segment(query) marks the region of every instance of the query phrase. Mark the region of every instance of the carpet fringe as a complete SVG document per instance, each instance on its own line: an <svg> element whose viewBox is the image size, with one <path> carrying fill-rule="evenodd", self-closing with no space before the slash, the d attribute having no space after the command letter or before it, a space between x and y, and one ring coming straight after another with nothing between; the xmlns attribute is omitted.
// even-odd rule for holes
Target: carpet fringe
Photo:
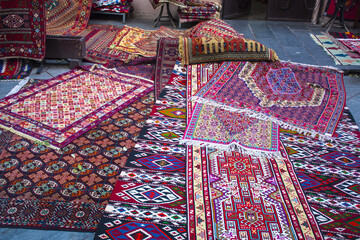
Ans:
<svg viewBox="0 0 360 240"><path fill-rule="evenodd" d="M212 100L205 99L197 96L191 96L190 101L211 105L218 107L227 111L233 112L244 113L248 116L251 117L266 121L271 121L276 124L285 129L298 132L299 133L304 135L313 137L313 138L317 137L322 141L335 141L335 139L329 134L322 134L318 132L310 130L308 130L298 127L292 125L273 117L265 115L266 114L261 113L257 113L250 109L244 108L236 108L228 106L225 105Z"/></svg>

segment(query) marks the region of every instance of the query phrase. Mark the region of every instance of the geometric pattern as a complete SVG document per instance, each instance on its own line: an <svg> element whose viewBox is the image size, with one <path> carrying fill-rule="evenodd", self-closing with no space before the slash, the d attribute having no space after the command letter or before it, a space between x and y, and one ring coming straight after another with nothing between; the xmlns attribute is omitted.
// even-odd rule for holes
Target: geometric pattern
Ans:
<svg viewBox="0 0 360 240"><path fill-rule="evenodd" d="M0 58L21 58L38 60L42 60L45 56L45 13L44 0L20 0L16 1L0 1L0 50Z"/></svg>
<svg viewBox="0 0 360 240"><path fill-rule="evenodd" d="M66 147L56 150L21 137L15 134L11 134L11 138L6 137L6 144L1 144L0 165L0 225L6 227L29 227L34 228L91 231L95 231L97 228L121 170L129 156L129 152L133 149L153 103L153 95L151 90L149 93L111 116L80 136ZM0 135L0 141L5 140L6 131ZM152 176L155 180L159 176Z"/></svg>
<svg viewBox="0 0 360 240"><path fill-rule="evenodd" d="M334 133L345 103L345 91L343 81L343 72L330 68L305 65L288 62L278 61L276 62L224 62L219 68L215 74L208 83L204 86L193 96L194 100L216 104L232 111L239 111L264 120L271 120L278 124L284 128L301 131L313 136L320 135L321 138L327 138L332 137ZM274 94L267 79L267 74L274 69L281 69L284 68L290 68L296 79L303 79L297 83L301 85L301 91L297 94L295 88L287 91L295 91L292 93ZM274 81L270 85L274 87Z"/></svg>
<svg viewBox="0 0 360 240"><path fill-rule="evenodd" d="M169 82L159 96L140 134L137 139L138 141L130 155L117 181L95 236L95 240L104 239L186 239L187 206L186 197L185 166L186 147L178 144L186 127L186 119L185 98L180 94L172 94L176 92L185 91L185 86L174 85L174 78L181 76L173 72Z"/></svg>
<svg viewBox="0 0 360 240"><path fill-rule="evenodd" d="M335 133L335 141L327 142L322 141L294 132L281 130L280 137L288 151L289 157L293 165L303 191L314 215L324 238L325 239L356 239L360 234L359 224L360 214L360 191L359 157L360 131L347 108L345 108ZM307 153L299 155L300 150Z"/></svg>
<svg viewBox="0 0 360 240"><path fill-rule="evenodd" d="M86 131L95 126L121 109L143 96L151 90L151 81L140 77L119 73L115 71L104 68L100 68L89 71L85 69L78 68L43 83L40 83L17 94L9 96L0 101L0 110L3 114L0 118L0 127L40 141L56 147L62 147L69 143Z"/></svg>
<svg viewBox="0 0 360 240"><path fill-rule="evenodd" d="M338 40L350 49L354 51L355 52L360 53L360 39L340 39Z"/></svg>
<svg viewBox="0 0 360 240"><path fill-rule="evenodd" d="M0 60L0 80L7 79L20 79L26 77L31 73L32 69L32 64L29 60L21 59L2 59L4 60Z"/></svg>

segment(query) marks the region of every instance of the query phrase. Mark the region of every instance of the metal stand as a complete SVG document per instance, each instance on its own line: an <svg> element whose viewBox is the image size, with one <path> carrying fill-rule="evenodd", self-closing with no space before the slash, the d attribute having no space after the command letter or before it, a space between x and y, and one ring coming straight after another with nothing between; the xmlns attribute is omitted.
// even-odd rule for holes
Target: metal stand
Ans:
<svg viewBox="0 0 360 240"><path fill-rule="evenodd" d="M333 25L333 24L337 17L338 13L340 13L339 15L339 19L341 27L344 28L345 28L345 30L349 32L348 28L346 27L344 19L345 5L346 0L338 0L335 7L335 11L331 19L329 19L329 21L323 25L321 26L323 27L327 26L330 22L331 23L329 27L327 28L326 32L328 32L331 28Z"/></svg>
<svg viewBox="0 0 360 240"><path fill-rule="evenodd" d="M154 27L156 27L159 22L162 21L170 21L172 24L174 28L176 28L175 21L176 21L174 17L172 15L170 11L169 4L169 2L166 2L166 5L167 15L162 16L164 7L164 5L161 6L160 12L158 16L154 21L155 22L153 26ZM167 20L162 20L164 18Z"/></svg>

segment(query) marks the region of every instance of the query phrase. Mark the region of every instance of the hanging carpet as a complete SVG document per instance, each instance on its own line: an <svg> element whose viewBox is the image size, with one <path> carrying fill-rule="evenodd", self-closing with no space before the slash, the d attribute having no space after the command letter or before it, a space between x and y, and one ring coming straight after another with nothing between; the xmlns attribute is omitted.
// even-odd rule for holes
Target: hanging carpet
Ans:
<svg viewBox="0 0 360 240"><path fill-rule="evenodd" d="M125 74L109 69L102 67L96 67L89 70L81 68L75 69L47 81L45 81L10 96L6 97L0 101L0 127L14 132L30 139L33 139L55 147L61 148L75 139L82 134L108 118L116 112L143 96L152 90L153 81L136 76Z"/></svg>
<svg viewBox="0 0 360 240"><path fill-rule="evenodd" d="M15 80L24 78L30 75L30 74L32 70L32 62L28 60L24 59L2 59L4 60L0 60L0 80Z"/></svg>
<svg viewBox="0 0 360 240"><path fill-rule="evenodd" d="M94 231L97 227L119 174L136 142L141 129L147 116L152 108L153 96L151 92L123 108L90 130L86 132L65 147L57 150L52 149L38 142L30 141L15 134L9 136L9 132L3 131L0 136L0 142L3 147L0 157L0 225L6 227L20 227L46 229L83 231ZM2 139L7 141L2 144Z"/></svg>
<svg viewBox="0 0 360 240"><path fill-rule="evenodd" d="M9 58L22 58L38 60L42 60L45 56L45 17L44 0L18 0L16 1L0 1L0 50L0 59Z"/></svg>
<svg viewBox="0 0 360 240"><path fill-rule="evenodd" d="M46 35L75 35L86 27L88 23L90 15L92 3L92 0L45 0L46 16Z"/></svg>
<svg viewBox="0 0 360 240"><path fill-rule="evenodd" d="M247 113L250 116L265 120L270 120L278 124L282 127L300 131L314 136L318 135L322 138L331 138L335 130L344 107L345 101L345 91L343 81L343 72L331 68L311 66L288 62L276 61L278 62L224 62L210 81L197 92L193 97L195 101L207 103L215 105L231 111Z"/></svg>

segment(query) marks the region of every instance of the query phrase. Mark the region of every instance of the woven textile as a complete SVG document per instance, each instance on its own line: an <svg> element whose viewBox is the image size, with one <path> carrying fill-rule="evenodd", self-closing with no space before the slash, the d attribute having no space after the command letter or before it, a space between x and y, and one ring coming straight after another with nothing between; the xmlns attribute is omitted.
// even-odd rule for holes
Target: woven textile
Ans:
<svg viewBox="0 0 360 240"><path fill-rule="evenodd" d="M17 1L0 1L0 55L0 59L7 58L24 58L38 60L42 60L45 56L45 17L44 0L19 0Z"/></svg>
<svg viewBox="0 0 360 240"><path fill-rule="evenodd" d="M95 239L119 239L123 238L136 239L185 239L187 234L186 225L187 217L186 202L185 168L185 147L178 144L183 134L186 123L185 92L185 86L179 86L178 81L173 78L186 77L179 72L175 71L169 83L164 89L150 114L142 131L138 138L138 141L117 182L106 209L100 225L95 235Z"/></svg>
<svg viewBox="0 0 360 240"><path fill-rule="evenodd" d="M158 7L162 6L166 3L168 2L169 3L173 4L177 6L184 7L186 3L186 0L149 0L150 3L154 9L158 8Z"/></svg>
<svg viewBox="0 0 360 240"><path fill-rule="evenodd" d="M82 30L87 26L90 15L92 3L92 0L45 0L46 12L46 35L72 35L76 34Z"/></svg>
<svg viewBox="0 0 360 240"><path fill-rule="evenodd" d="M360 54L360 39L339 39L339 41L350 49Z"/></svg>
<svg viewBox="0 0 360 240"><path fill-rule="evenodd" d="M26 77L31 73L32 69L32 62L29 61L24 59L3 59L5 60L0 60L0 80L20 79Z"/></svg>
<svg viewBox="0 0 360 240"><path fill-rule="evenodd" d="M360 58L359 54L352 55L348 52L346 52L342 49L335 43L326 35L315 35L311 34L312 39L320 46L323 48L326 53L334 59L336 65L360 65Z"/></svg>
<svg viewBox="0 0 360 240"><path fill-rule="evenodd" d="M86 52L85 59L89 61L97 63L104 64L117 60L122 61L129 61L131 57L131 54L118 50L109 48L112 43L118 34L121 32L122 28L110 25L90 25L76 35L81 36L85 38Z"/></svg>
<svg viewBox="0 0 360 240"><path fill-rule="evenodd" d="M335 133L336 141L330 142L325 142L313 139L290 131L282 130L280 136L288 152L290 159L293 164L295 171L307 200L318 223L321 231L325 239L358 239L360 235L358 223L360 216L360 196L359 192L360 182L359 170L360 164L360 132L349 111L346 108Z"/></svg>
<svg viewBox="0 0 360 240"><path fill-rule="evenodd" d="M92 10L94 12L98 11L100 12L104 12L121 13L130 13L133 9L133 7L127 2L123 2L123 3L111 5L102 6L98 7L93 7Z"/></svg>
<svg viewBox="0 0 360 240"><path fill-rule="evenodd" d="M357 0L346 0L345 3L344 14L344 18L347 20L354 20L358 11L358 9L360 6L360 2ZM332 16L334 13L336 4L334 0L333 1L329 1L329 3L327 11L327 15L328 15Z"/></svg>
<svg viewBox="0 0 360 240"><path fill-rule="evenodd" d="M244 112L252 116L262 119L270 119L276 123L286 128L294 129L314 136L319 134L321 138L328 138L332 136L335 130L344 107L345 101L345 91L343 81L343 72L331 68L311 66L288 62L279 62L224 62L211 80L201 89L195 94L195 98L199 101L207 102L234 111Z"/></svg>
<svg viewBox="0 0 360 240"><path fill-rule="evenodd" d="M97 227L119 174L136 142L138 136L147 116L152 108L153 95L150 93L124 108L92 129L86 132L70 144L59 150L54 150L15 135L9 141L8 132L0 135L0 148L2 140L6 141L5 147L0 157L0 180L1 184L0 193L0 225L4 227L24 227L81 231L94 231Z"/></svg>
<svg viewBox="0 0 360 240"><path fill-rule="evenodd" d="M128 1L124 0L93 0L93 6L98 7L102 6L106 6L120 4Z"/></svg>
<svg viewBox="0 0 360 240"><path fill-rule="evenodd" d="M326 33L335 38L342 39L353 39L360 38L360 35L356 33L350 32L330 32L332 31Z"/></svg>
<svg viewBox="0 0 360 240"><path fill-rule="evenodd" d="M103 67L87 70L79 68L39 84L13 95L6 97L0 101L0 127L22 135L31 139L36 139L56 147L62 147L69 143L85 132L92 128L112 115L152 90L153 82L147 79L135 76L120 73Z"/></svg>
<svg viewBox="0 0 360 240"><path fill-rule="evenodd" d="M322 239L314 215L312 214L300 187L292 166L284 150L282 149L283 157L273 158L258 158L236 152L225 152L209 148L188 148L187 157L187 196L189 213L188 218L188 238L204 240L211 239Z"/></svg>
<svg viewBox="0 0 360 240"><path fill-rule="evenodd" d="M155 86L154 90L155 100L158 98L161 92L170 79L173 70L176 62L179 59L178 54L178 39L174 38L161 38L158 43L156 66L154 81Z"/></svg>
<svg viewBox="0 0 360 240"><path fill-rule="evenodd" d="M205 21L198 24L190 29L188 37L236 37L243 38L243 35L239 33L232 27L229 24L222 20L218 19L213 19L211 20Z"/></svg>
<svg viewBox="0 0 360 240"><path fill-rule="evenodd" d="M179 37L179 51L181 60L183 65L211 62L231 61L274 61L278 60L276 52L255 41L242 38L224 37Z"/></svg>

